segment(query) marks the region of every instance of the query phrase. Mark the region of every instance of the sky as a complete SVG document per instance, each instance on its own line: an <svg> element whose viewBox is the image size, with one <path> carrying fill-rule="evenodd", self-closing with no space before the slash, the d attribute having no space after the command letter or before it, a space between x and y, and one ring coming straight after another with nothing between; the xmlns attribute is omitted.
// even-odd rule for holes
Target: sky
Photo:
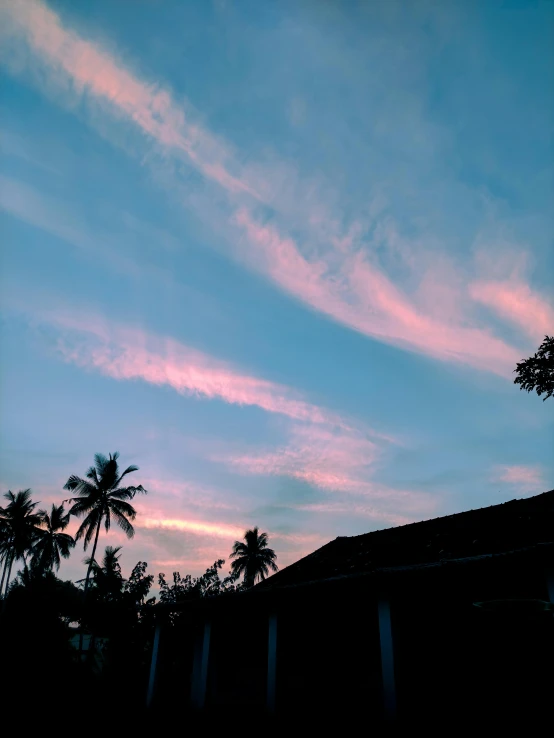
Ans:
<svg viewBox="0 0 554 738"><path fill-rule="evenodd" d="M535 0L391 0L342 3L329 0L49 0L0 0L0 179L1 221L0 490L31 488L42 508L69 496L62 488L70 474L84 475L97 453L120 452L122 464L141 467L130 479L149 491L136 500L136 535L131 542L115 529L101 535L100 545L123 545L123 573L142 559L152 572L199 574L218 557L228 559L233 541L255 524L267 533L283 567L332 539L507 501L553 488L554 417L549 404L513 385L513 369L554 331L554 150L554 2ZM80 578L84 553L80 543L61 575Z"/></svg>

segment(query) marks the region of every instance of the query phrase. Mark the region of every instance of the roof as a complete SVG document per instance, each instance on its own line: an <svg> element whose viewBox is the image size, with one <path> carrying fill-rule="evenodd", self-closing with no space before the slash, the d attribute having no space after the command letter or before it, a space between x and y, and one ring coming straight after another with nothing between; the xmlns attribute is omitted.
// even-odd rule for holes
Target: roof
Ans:
<svg viewBox="0 0 554 738"><path fill-rule="evenodd" d="M542 543L554 543L554 489L539 495L434 519L349 537L339 537L260 583L255 589L277 588L349 575L369 573L379 569L428 565L440 562L511 552Z"/></svg>

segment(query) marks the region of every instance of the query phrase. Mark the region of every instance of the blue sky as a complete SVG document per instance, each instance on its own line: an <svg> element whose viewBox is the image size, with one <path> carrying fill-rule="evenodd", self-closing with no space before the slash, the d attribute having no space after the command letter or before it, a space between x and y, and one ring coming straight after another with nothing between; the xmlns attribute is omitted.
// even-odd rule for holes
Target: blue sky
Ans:
<svg viewBox="0 0 554 738"><path fill-rule="evenodd" d="M508 500L552 488L554 425L550 407L512 385L514 363L529 355L554 327L552 221L553 44L554 5L550 2L230 2L49 2L9 0L1 6L1 312L1 489L31 488L43 503L64 499L63 485L70 473L84 474L95 452L120 451L123 463L136 463L149 495L138 501L137 536L129 543L115 531L101 543L124 544L124 570L143 558L154 571L197 573L222 555L245 527L257 524L266 530L283 566L333 538ZM67 577L81 574L80 555L63 566Z"/></svg>

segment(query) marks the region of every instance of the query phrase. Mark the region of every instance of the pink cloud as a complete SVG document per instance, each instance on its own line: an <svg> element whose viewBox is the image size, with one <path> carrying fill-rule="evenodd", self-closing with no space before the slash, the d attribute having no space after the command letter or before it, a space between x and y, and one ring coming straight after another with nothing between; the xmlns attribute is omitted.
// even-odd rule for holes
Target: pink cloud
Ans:
<svg viewBox="0 0 554 738"><path fill-rule="evenodd" d="M289 442L280 448L246 453L232 452L211 457L216 461L222 462L243 474L281 476L301 480L322 491L347 494L350 501L342 503L355 515L356 504L355 497L374 500L373 510L380 513L380 519L385 513L403 517L400 512L430 513L434 507L434 501L427 495L404 490L395 490L372 481L372 475L384 452L383 446L365 437L362 432L354 429L331 429L327 427L303 426L292 427Z"/></svg>
<svg viewBox="0 0 554 738"><path fill-rule="evenodd" d="M532 491L538 491L545 488L545 484L540 467L536 466L516 465L496 466L493 473L493 481L506 483L525 490Z"/></svg>
<svg viewBox="0 0 554 738"><path fill-rule="evenodd" d="M362 517L382 521L394 526L404 525L413 522L413 518L393 513L388 513L376 507L372 506L357 504L350 504L330 502L321 502L317 503L292 505L290 507L296 510L334 515L345 514L351 516Z"/></svg>
<svg viewBox="0 0 554 738"><path fill-rule="evenodd" d="M143 517L140 521L140 527L148 529L173 530L200 536L222 538L232 541L242 538L245 531L253 525L246 523L242 525L231 525L226 522L218 522L184 518ZM268 534L271 538L301 545L321 543L325 538L318 534L287 534L269 530Z"/></svg>
<svg viewBox="0 0 554 738"><path fill-rule="evenodd" d="M370 466L380 454L380 450L375 443L354 432L334 431L326 427L296 426L292 428L290 441L287 445L276 450L266 451L250 454L235 454L225 455L215 458L225 461L234 467L251 474L282 475L304 480L320 488L345 491L353 491L360 485L351 476L353 469L361 470Z"/></svg>
<svg viewBox="0 0 554 738"><path fill-rule="evenodd" d="M244 231L256 250L250 257L257 268L265 272L291 294L340 322L366 335L444 360L463 363L506 376L519 358L520 352L494 336L486 329L466 326L455 322L445 322L438 317L424 313L376 266L360 251L340 259L338 268L331 270L331 260L307 261L292 238L282 237L276 228L256 222L245 208L236 213L235 221Z"/></svg>
<svg viewBox="0 0 554 738"><path fill-rule="evenodd" d="M234 526L223 522L214 522L191 519L173 518L141 517L140 526L144 528L165 529L181 531L194 534L219 537L230 539L236 539L241 537L244 533L245 527Z"/></svg>
<svg viewBox="0 0 554 738"><path fill-rule="evenodd" d="M185 159L228 193L266 201L294 221L300 217L317 242L327 239L326 252L316 251L316 257L307 259L293 239L282 236L276 228L259 224L245 208L239 208L233 218L248 238L239 255L290 294L320 312L364 335L445 361L458 363L507 376L521 357L521 351L495 336L490 330L471 320L471 302L460 300L458 277L452 271L446 285L433 267L424 274L418 299L409 298L359 247L363 228L357 221L344 235L338 221L310 189L309 207L299 209L288 189L300 192L306 189L295 174L276 161L269 167L249 165L248 170L239 163L224 143L193 121L166 88L140 79L131 69L99 45L86 40L64 26L59 16L37 0L15 0L4 5L5 33L9 38L24 39L31 53L41 62L41 83L45 72L57 91L101 103L103 113L136 126L148 141L164 148L164 154ZM470 290L473 301L483 302L536 336L551 329L553 308L526 286L506 286L476 281ZM389 222L379 228L390 251L407 251Z"/></svg>
<svg viewBox="0 0 554 738"><path fill-rule="evenodd" d="M41 66L40 75L43 83L45 72L49 77L49 81L65 94L79 98L85 96L100 103L115 117L133 124L149 139L169 150L175 155L182 155L206 177L214 181L229 192L249 194L254 197L259 196L246 181L231 173L225 165L225 160L230 158L225 146L207 131L194 123L175 102L170 92L156 84L143 81L99 45L85 40L75 32L65 27L58 15L38 0L14 0L2 6L4 34L9 37L23 38L34 55L40 59Z"/></svg>
<svg viewBox="0 0 554 738"><path fill-rule="evenodd" d="M139 379L158 386L168 386L181 394L198 396L238 405L256 406L268 412L281 414L300 421L315 423L344 423L341 419L303 400L293 389L243 373L226 363L169 338L155 336L138 329L110 323L95 315L82 315L72 312L44 310L41 320L58 329L57 350L64 360L82 367L96 370L107 376L120 380Z"/></svg>
<svg viewBox="0 0 554 738"><path fill-rule="evenodd" d="M154 496L157 501L162 500L167 501L167 509L175 511L176 506L191 508L200 508L204 510L223 510L236 512L240 510L239 499L234 491L223 489L215 489L202 484L185 480L179 480L163 477L157 477L141 476L141 484ZM142 505L147 498L142 498ZM229 502L230 497L234 502Z"/></svg>
<svg viewBox="0 0 554 738"><path fill-rule="evenodd" d="M539 294L533 291L528 284L518 279L512 279L505 281L477 281L470 285L470 295L476 301L485 305L495 312L502 318L515 324L534 340L541 341L545 335L554 333L554 308L551 303Z"/></svg>

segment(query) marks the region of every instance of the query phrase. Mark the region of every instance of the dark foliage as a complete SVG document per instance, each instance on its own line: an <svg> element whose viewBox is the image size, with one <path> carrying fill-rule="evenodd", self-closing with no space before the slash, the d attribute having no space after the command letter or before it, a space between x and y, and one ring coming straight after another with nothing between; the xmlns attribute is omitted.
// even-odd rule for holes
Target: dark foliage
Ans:
<svg viewBox="0 0 554 738"><path fill-rule="evenodd" d="M270 570L274 572L278 571L275 551L268 547L268 538L267 533L260 533L257 527L246 531L243 541L235 541L230 558L234 559L231 568L233 573L237 578L244 574L244 586L249 587L254 585L257 579L264 580L268 575Z"/></svg>
<svg viewBox="0 0 554 738"><path fill-rule="evenodd" d="M533 356L518 364L514 371L518 374L513 383L520 385L520 389L529 392L535 390L539 396L545 395L543 401L554 395L554 337L547 335L537 351Z"/></svg>
<svg viewBox="0 0 554 738"><path fill-rule="evenodd" d="M23 570L13 582L5 599L1 622L2 642L2 703L12 711L25 694L29 700L27 685L32 685L33 701L39 704L58 703L60 686L66 689L79 678L78 663L75 658L75 650L71 647L70 640L73 632L69 624L79 616L81 592L71 581L63 582L50 571L43 573L36 568L31 567Z"/></svg>
<svg viewBox="0 0 554 738"><path fill-rule="evenodd" d="M30 489L26 489L15 494L9 490L3 497L9 502L5 507L0 507L0 560L3 564L2 581L5 592L8 588L13 564L21 559L27 567L27 557L31 554L33 546L39 535L42 518L40 513L34 512L38 503L32 502Z"/></svg>
<svg viewBox="0 0 554 738"><path fill-rule="evenodd" d="M91 556L88 560L88 566L85 580L84 595L86 597L101 526L103 524L107 533L110 529L112 520L118 525L129 538L134 537L134 529L131 521L135 519L137 513L130 503L137 493L148 493L142 485L122 487L121 483L127 474L137 471L138 467L131 465L120 474L118 463L119 453L115 452L107 457L101 454L95 454L95 465L90 467L85 480L75 475L70 476L63 488L78 494L69 500L72 506L69 514L85 518L76 534L76 541L83 537L85 551L94 536L94 542Z"/></svg>
<svg viewBox="0 0 554 738"><path fill-rule="evenodd" d="M60 565L60 557L68 558L72 549L75 545L75 541L72 536L63 532L68 527L70 516L65 510L63 504L58 506L53 504L50 511L38 510L41 521L40 527L36 532L36 541L32 548L33 560L33 565L42 571L56 569L58 572Z"/></svg>
<svg viewBox="0 0 554 738"><path fill-rule="evenodd" d="M238 582L238 575L231 573L222 579L218 574L226 560L219 559L199 577L194 577L190 575L181 576L180 572L173 572L173 583L169 584L162 572L158 576L158 580L160 595L160 603L167 604L177 604L192 600L197 600L204 597L212 597L239 590L244 586ZM172 614L169 621L173 622L178 619L178 615Z"/></svg>

